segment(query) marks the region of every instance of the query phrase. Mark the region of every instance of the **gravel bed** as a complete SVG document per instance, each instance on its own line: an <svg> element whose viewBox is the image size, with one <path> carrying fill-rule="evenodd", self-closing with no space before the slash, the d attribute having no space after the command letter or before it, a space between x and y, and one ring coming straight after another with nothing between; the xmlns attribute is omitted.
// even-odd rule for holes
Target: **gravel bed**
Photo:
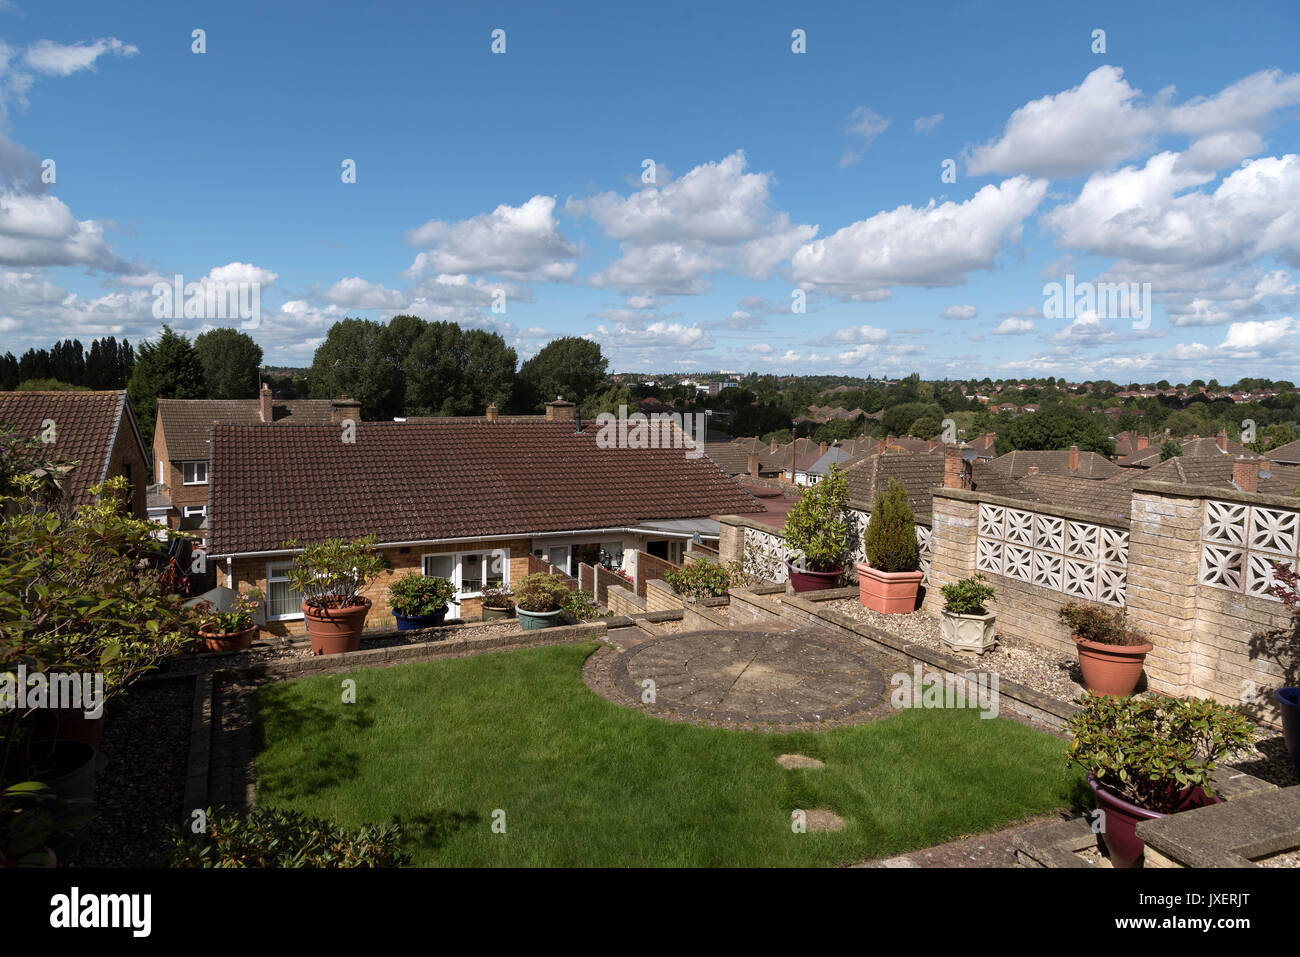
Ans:
<svg viewBox="0 0 1300 957"><path fill-rule="evenodd" d="M1287 868L1300 867L1300 847L1293 850L1254 861L1258 866L1271 868Z"/></svg>
<svg viewBox="0 0 1300 957"><path fill-rule="evenodd" d="M107 711L102 750L108 763L96 776L96 818L91 824L77 859L68 863L82 867L166 867L171 854L167 839L172 827L181 822L181 808L184 798L194 693L194 683L180 680L136 686Z"/></svg>
<svg viewBox="0 0 1300 957"><path fill-rule="evenodd" d="M996 649L979 656L959 656L969 660L971 670L996 672L1002 679L1014 681L1062 701L1072 701L1083 691L1076 659L1042 648L1024 640L1011 638L999 634ZM907 614L881 614L865 607L855 598L818 603L823 607L888 632L936 651L952 652L941 645L938 617L920 610Z"/></svg>

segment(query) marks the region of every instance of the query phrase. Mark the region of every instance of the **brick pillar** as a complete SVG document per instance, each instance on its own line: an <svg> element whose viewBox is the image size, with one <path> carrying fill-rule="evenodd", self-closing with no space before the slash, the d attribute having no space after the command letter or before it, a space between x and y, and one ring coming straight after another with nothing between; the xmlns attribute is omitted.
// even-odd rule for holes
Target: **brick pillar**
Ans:
<svg viewBox="0 0 1300 957"><path fill-rule="evenodd" d="M1128 618L1131 626L1147 635L1154 646L1146 661L1147 678L1153 689L1176 695L1190 693L1195 685L1194 668L1199 666L1192 651L1196 633L1199 550L1203 499L1173 496L1153 491L1134 491L1132 502L1126 595Z"/></svg>
<svg viewBox="0 0 1300 957"><path fill-rule="evenodd" d="M933 496L930 571L923 609L936 614L943 605L941 590L943 585L971 576L975 573L978 523L978 501L971 492L955 489L950 496L947 490L936 490ZM960 465L960 451L956 456Z"/></svg>
<svg viewBox="0 0 1300 957"><path fill-rule="evenodd" d="M734 560L743 560L744 554L744 530L743 526L730 522L731 516L719 516L720 530L719 552L718 561L724 563Z"/></svg>

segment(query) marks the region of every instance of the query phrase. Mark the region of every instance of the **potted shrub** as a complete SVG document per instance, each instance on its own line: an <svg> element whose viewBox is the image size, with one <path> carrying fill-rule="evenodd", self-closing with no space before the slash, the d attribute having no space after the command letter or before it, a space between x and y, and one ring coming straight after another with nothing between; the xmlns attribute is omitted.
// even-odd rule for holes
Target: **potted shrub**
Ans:
<svg viewBox="0 0 1300 957"><path fill-rule="evenodd" d="M314 655L333 654L358 650L365 621L373 603L360 595L361 590L383 570L383 561L374 551L375 537L371 535L351 542L335 538L302 547L293 540L285 542L285 548L301 548L287 576L291 586L305 596L301 605Z"/></svg>
<svg viewBox="0 0 1300 957"><path fill-rule="evenodd" d="M482 594L481 605L482 611L481 616L483 621L507 619L512 618L515 607L515 599L508 588L488 588Z"/></svg>
<svg viewBox="0 0 1300 957"><path fill-rule="evenodd" d="M1077 650L1085 687L1096 695L1130 695L1140 680L1145 657L1154 648L1142 635L1128 627L1125 612L1107 609L1072 601L1058 610L1058 617L1070 628Z"/></svg>
<svg viewBox="0 0 1300 957"><path fill-rule="evenodd" d="M560 616L564 614L563 607L570 591L560 578L544 573L534 573L524 577L514 589L516 607L522 630L534 630L546 628L560 623Z"/></svg>
<svg viewBox="0 0 1300 957"><path fill-rule="evenodd" d="M579 589L570 591L566 589L567 593L562 602L562 612L575 623L591 621L607 615L602 613L594 598L589 592Z"/></svg>
<svg viewBox="0 0 1300 957"><path fill-rule="evenodd" d="M1290 612L1291 620L1287 626L1252 636L1251 643L1252 658L1262 652L1271 653L1285 674L1294 681L1300 669L1300 576L1287 564L1276 562L1273 569L1274 583L1269 589L1270 594L1279 599ZM1272 696L1280 711L1285 743L1299 777L1300 775L1300 686L1291 685L1274 689Z"/></svg>
<svg viewBox="0 0 1300 957"><path fill-rule="evenodd" d="M986 605L995 600L995 591L980 572L972 576L945 585L940 589L945 602L940 614L941 642L956 651L981 654L995 646L995 615L987 611Z"/></svg>
<svg viewBox="0 0 1300 957"><path fill-rule="evenodd" d="M878 490L864 539L865 562L857 563L861 605L884 614L909 613L915 610L922 574L919 570L920 555L916 539L914 514L908 500L905 485L892 478L886 489Z"/></svg>
<svg viewBox="0 0 1300 957"><path fill-rule="evenodd" d="M443 625L450 604L455 602L455 587L451 581L445 578L426 576L417 572L410 572L395 580L388 588L388 601L399 631L413 630Z"/></svg>
<svg viewBox="0 0 1300 957"><path fill-rule="evenodd" d="M199 606L201 621L199 632L208 651L219 652L245 650L249 649L258 631L255 616L259 603L260 592L251 592L240 595L232 607L226 612L217 611L211 602L202 602Z"/></svg>
<svg viewBox="0 0 1300 957"><path fill-rule="evenodd" d="M21 781L0 789L0 868L51 868L57 865L57 857L51 846L83 829L94 818L93 803L89 800L63 798L48 785L38 781Z"/></svg>
<svg viewBox="0 0 1300 957"><path fill-rule="evenodd" d="M849 525L846 513L847 501L847 482L842 471L833 464L829 473L821 482L801 488L799 499L788 514L784 527L785 546L796 556L785 562L794 591L799 592L832 588L842 574L849 556Z"/></svg>
<svg viewBox="0 0 1300 957"><path fill-rule="evenodd" d="M1252 745L1255 728L1244 715L1211 699L1156 697L1143 698L1085 695L1079 699L1080 709L1068 720L1067 729L1073 737L1067 753L1067 765L1084 767L1102 815L1101 830L1111 863L1117 867L1142 866L1144 843L1135 832L1137 823L1220 801L1211 789L1211 776L1219 758Z"/></svg>
<svg viewBox="0 0 1300 957"><path fill-rule="evenodd" d="M704 559L697 559L665 574L665 580L675 592L690 601L696 601L705 598L726 596L730 588L737 579L739 561L724 564Z"/></svg>

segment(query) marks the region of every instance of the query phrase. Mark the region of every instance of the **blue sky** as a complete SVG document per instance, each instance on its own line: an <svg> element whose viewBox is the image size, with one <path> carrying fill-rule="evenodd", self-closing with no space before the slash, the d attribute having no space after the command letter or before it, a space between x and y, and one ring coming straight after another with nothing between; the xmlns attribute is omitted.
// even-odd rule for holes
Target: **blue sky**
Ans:
<svg viewBox="0 0 1300 957"><path fill-rule="evenodd" d="M498 330L525 358L557 334L597 338L617 371L709 370L945 377L1050 375L1145 381L1256 375L1300 380L1300 155L1300 6L1293 2L733 4L305 4L112 4L0 2L0 348L17 352L65 337L155 336L158 281L258 283L262 313L253 334L272 363L305 366L331 323L347 315L383 319L405 312ZM1149 283L1154 305L1146 321L1083 302L1067 317L1046 316L1044 284L1067 282ZM169 323L192 336L222 320L178 317ZM505 30L505 53L492 53L492 30ZM805 31L807 52L793 53L793 30ZM656 182L643 184L643 160L655 161ZM356 182L343 183L343 161L355 161ZM54 160L54 183L42 181L43 160ZM207 52L191 49L201 28ZM791 311L797 289L807 311Z"/></svg>

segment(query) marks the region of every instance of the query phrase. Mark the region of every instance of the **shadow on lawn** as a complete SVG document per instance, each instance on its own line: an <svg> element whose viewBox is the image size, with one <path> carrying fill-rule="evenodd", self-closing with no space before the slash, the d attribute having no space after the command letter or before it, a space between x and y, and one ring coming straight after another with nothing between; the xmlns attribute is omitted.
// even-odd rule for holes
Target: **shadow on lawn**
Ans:
<svg viewBox="0 0 1300 957"><path fill-rule="evenodd" d="M478 824L482 818L476 811L461 812L442 809L411 816L395 818L395 822L402 828L403 842L410 851L417 847L432 851L440 849L457 832Z"/></svg>
<svg viewBox="0 0 1300 957"><path fill-rule="evenodd" d="M357 734L374 726L373 718L361 708L347 704L327 705L315 702L294 702L279 696L259 696L254 703L254 741L257 754L265 753L271 740L318 740L323 750L319 752L304 752L298 761L278 771L268 771L259 766L259 779L286 799L307 797L355 776L360 770L360 753L343 747L343 742L356 739Z"/></svg>

